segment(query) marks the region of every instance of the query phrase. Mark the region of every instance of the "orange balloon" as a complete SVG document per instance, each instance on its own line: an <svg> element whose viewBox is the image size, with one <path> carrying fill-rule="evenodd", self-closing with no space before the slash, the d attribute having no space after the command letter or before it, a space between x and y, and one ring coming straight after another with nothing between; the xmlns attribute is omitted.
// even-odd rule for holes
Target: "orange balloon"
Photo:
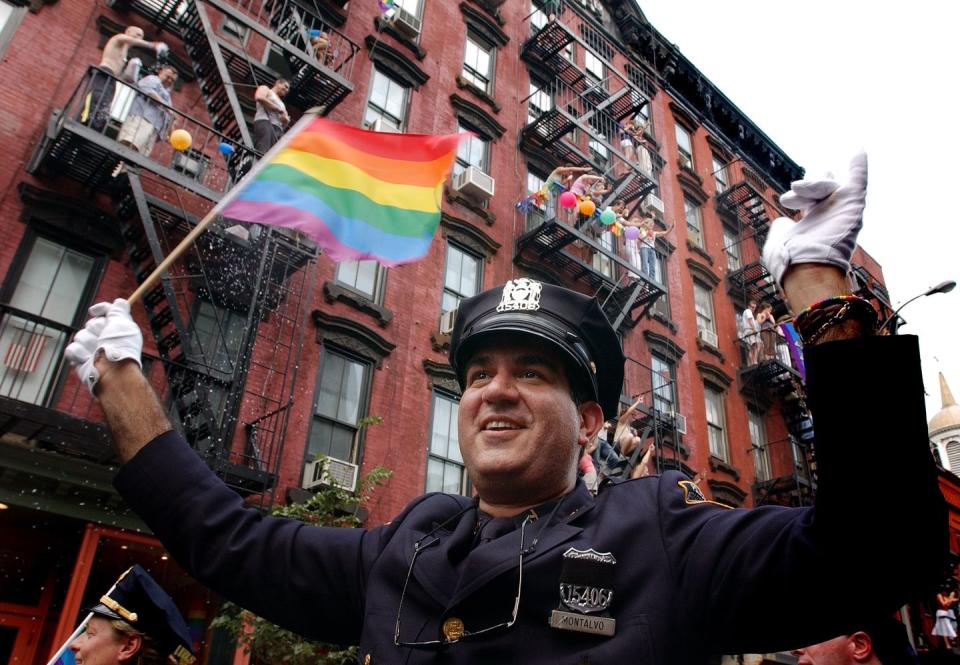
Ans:
<svg viewBox="0 0 960 665"><path fill-rule="evenodd" d="M178 151L184 151L190 148L192 141L192 136L187 130L181 129L177 129L170 133L169 142L173 148Z"/></svg>
<svg viewBox="0 0 960 665"><path fill-rule="evenodd" d="M581 214L588 217L592 216L596 210L596 205L593 201L589 199L585 199L580 203L579 210Z"/></svg>

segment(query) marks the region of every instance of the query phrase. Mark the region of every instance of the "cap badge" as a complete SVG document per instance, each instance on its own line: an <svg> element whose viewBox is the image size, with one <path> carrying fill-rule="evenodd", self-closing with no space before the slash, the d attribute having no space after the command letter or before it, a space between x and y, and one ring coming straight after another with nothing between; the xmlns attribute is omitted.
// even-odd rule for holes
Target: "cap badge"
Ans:
<svg viewBox="0 0 960 665"><path fill-rule="evenodd" d="M503 289L501 303L496 307L496 312L517 311L539 311L542 286L540 282L526 278L519 278L506 282Z"/></svg>
<svg viewBox="0 0 960 665"><path fill-rule="evenodd" d="M613 581L616 559L610 552L602 553L592 549L582 550L571 548L564 553L560 584L560 607L552 611L549 622L552 628L609 636L615 633L616 620L608 613L614 596Z"/></svg>

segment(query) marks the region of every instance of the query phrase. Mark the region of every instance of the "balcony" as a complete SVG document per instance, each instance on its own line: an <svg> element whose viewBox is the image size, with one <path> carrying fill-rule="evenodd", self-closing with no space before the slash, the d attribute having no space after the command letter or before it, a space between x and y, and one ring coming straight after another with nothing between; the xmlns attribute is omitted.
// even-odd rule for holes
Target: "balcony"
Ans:
<svg viewBox="0 0 960 665"><path fill-rule="evenodd" d="M757 247L762 250L769 228L771 217L769 206L761 194L748 181L740 181L716 195L716 206L719 213L732 216L737 219L743 229L750 229L753 233Z"/></svg>
<svg viewBox="0 0 960 665"><path fill-rule="evenodd" d="M854 294L871 302L877 310L879 322L886 321L896 309L891 305L889 294L883 282L870 273L864 266L852 263L849 274Z"/></svg>
<svg viewBox="0 0 960 665"><path fill-rule="evenodd" d="M754 299L758 304L766 302L772 304L774 317L778 319L791 315L785 300L782 296L772 277L761 262L754 262L746 265L737 270L728 272L728 292L744 304Z"/></svg>
<svg viewBox="0 0 960 665"><path fill-rule="evenodd" d="M188 115L154 100L150 103L163 110L171 118L167 127L186 130L192 137L191 147L183 152L176 151L165 141L157 140L148 154L143 154L131 145L118 142L117 137L138 93L135 87L94 67L89 67L63 108L54 110L27 167L28 172L37 175L63 175L79 182L91 191L105 191L111 187L115 176L123 165L135 167L157 175L181 188L214 202L232 185L226 161L219 149L221 142L234 146L234 159L241 159L247 155L255 156L254 152L236 144L223 134ZM103 105L106 117L104 122L97 124L85 111L85 98L94 77L108 81L114 88L112 103ZM100 100L90 98L89 107L96 110Z"/></svg>
<svg viewBox="0 0 960 665"><path fill-rule="evenodd" d="M546 220L517 238L514 261L520 265L526 264L549 269L566 282L594 294L603 305L607 317L617 330L622 330L624 326L634 327L666 289L618 254L613 234L604 234L614 241L609 243L586 232L559 221L551 215Z"/></svg>
<svg viewBox="0 0 960 665"><path fill-rule="evenodd" d="M630 88L622 88L605 100L599 101L560 80L555 80L534 91L528 98L528 121L520 133L520 148L529 153L545 153L558 164L589 165L614 183L614 189L602 203L606 205L618 197L630 202L644 196L656 187L664 162L654 147L645 142L626 148L621 145L623 126L635 110L640 108L647 102L645 96L630 102L636 91Z"/></svg>

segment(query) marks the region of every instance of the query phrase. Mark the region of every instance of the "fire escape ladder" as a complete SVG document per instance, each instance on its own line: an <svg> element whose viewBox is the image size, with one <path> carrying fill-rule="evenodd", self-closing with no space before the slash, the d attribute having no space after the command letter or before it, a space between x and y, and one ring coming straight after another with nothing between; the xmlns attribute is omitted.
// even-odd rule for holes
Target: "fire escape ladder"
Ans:
<svg viewBox="0 0 960 665"><path fill-rule="evenodd" d="M193 367L191 360L198 357L198 350L193 347L193 337L181 310L178 297L169 275L163 275L158 286L147 293L142 300L167 378L173 402L180 417L185 439L202 455L208 456L215 453L219 442L223 441L220 422L209 399L211 393L208 377ZM132 203L132 209L126 210L123 234L131 267L138 283L142 283L165 256L152 211L138 174L128 170L125 174L130 188L127 204Z"/></svg>
<svg viewBox="0 0 960 665"><path fill-rule="evenodd" d="M204 3L199 0L186 0L185 9L180 19L184 44L189 55L214 128L246 147L253 148L253 143L230 71L224 58Z"/></svg>

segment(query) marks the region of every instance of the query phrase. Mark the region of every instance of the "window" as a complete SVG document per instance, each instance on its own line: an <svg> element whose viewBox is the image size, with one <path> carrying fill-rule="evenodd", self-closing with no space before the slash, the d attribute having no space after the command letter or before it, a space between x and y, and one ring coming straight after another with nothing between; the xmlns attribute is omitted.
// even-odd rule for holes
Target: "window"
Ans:
<svg viewBox="0 0 960 665"><path fill-rule="evenodd" d="M716 333L712 295L711 290L697 282L694 282L695 307L698 332L703 331L707 331L714 334Z"/></svg>
<svg viewBox="0 0 960 665"><path fill-rule="evenodd" d="M24 242L30 244L29 253L7 303L9 307L24 312L24 316L8 311L4 311L0 330L0 395L35 404L45 404L51 388L57 379L63 350L72 332L69 327L74 323L79 311L85 304L85 294L97 261L92 257L45 238L35 236Z"/></svg>
<svg viewBox="0 0 960 665"><path fill-rule="evenodd" d="M337 264L335 276L336 281L362 294L374 302L379 303L382 298L382 279L386 271L376 260L362 260L360 261L342 261Z"/></svg>
<svg viewBox="0 0 960 665"><path fill-rule="evenodd" d="M456 308L462 299L475 295L479 292L482 281L481 269L482 263L480 258L462 249L456 245L448 242L447 246L445 275L441 306L441 311L445 313Z"/></svg>
<svg viewBox="0 0 960 665"><path fill-rule="evenodd" d="M946 468L954 472L960 471L960 440L952 440L944 443L944 450L947 462Z"/></svg>
<svg viewBox="0 0 960 665"><path fill-rule="evenodd" d="M232 38L241 44L245 44L249 33L249 28L240 22L230 17L224 17L220 26L220 31L225 35Z"/></svg>
<svg viewBox="0 0 960 665"><path fill-rule="evenodd" d="M724 249L727 259L727 269L731 272L738 271L742 266L741 251L738 232L723 224L723 235Z"/></svg>
<svg viewBox="0 0 960 665"><path fill-rule="evenodd" d="M684 211L687 229L687 239L694 245L703 249L704 245L703 231L701 215L699 205L689 197L684 196Z"/></svg>
<svg viewBox="0 0 960 665"><path fill-rule="evenodd" d="M596 239L597 244L604 249L607 253L599 252L592 253L592 267L597 271L611 279L615 279L615 268L616 264L610 255L616 255L616 242L614 234L610 231L604 230L600 234Z"/></svg>
<svg viewBox="0 0 960 665"><path fill-rule="evenodd" d="M651 360L653 405L656 410L665 414L676 412L675 367L675 363L654 353Z"/></svg>
<svg viewBox="0 0 960 665"><path fill-rule="evenodd" d="M712 165L717 194L725 191L729 185L729 181L725 162L714 155L712 159Z"/></svg>
<svg viewBox="0 0 960 665"><path fill-rule="evenodd" d="M526 230L531 230L544 222L546 213L543 207L535 204L530 206L527 210L526 215ZM545 184L545 180L536 174L528 169L527 176L527 196L539 191Z"/></svg>
<svg viewBox="0 0 960 665"><path fill-rule="evenodd" d="M691 134L681 125L676 124L675 130L678 147L679 158L682 166L690 169L694 168L692 140Z"/></svg>
<svg viewBox="0 0 960 665"><path fill-rule="evenodd" d="M394 0L394 6L398 9L399 17L409 25L415 27L419 33L421 25L421 0Z"/></svg>
<svg viewBox="0 0 960 665"><path fill-rule="evenodd" d="M345 461L357 463L356 459L360 419L364 416L369 367L366 363L360 362L327 346L324 350L317 385L313 419L310 428L306 462L313 461L318 454Z"/></svg>
<svg viewBox="0 0 960 665"><path fill-rule="evenodd" d="M603 61L589 50L585 52L585 69L591 84L599 84L603 89L605 86L605 73Z"/></svg>
<svg viewBox="0 0 960 665"><path fill-rule="evenodd" d="M11 41L27 9L26 7L15 7L4 1L0 1L0 57L2 57L4 51Z"/></svg>
<svg viewBox="0 0 960 665"><path fill-rule="evenodd" d="M489 147L489 141L483 138L474 130L458 122L458 132L471 132L470 136L460 141L458 147L456 160L452 172L457 175L471 165L475 166L485 173L488 173Z"/></svg>
<svg viewBox="0 0 960 665"><path fill-rule="evenodd" d="M539 8L535 2L530 2L529 16L531 36L535 34L548 24L548 16L544 11Z"/></svg>
<svg viewBox="0 0 960 665"><path fill-rule="evenodd" d="M710 385L705 385L705 403L710 455L729 463L729 451L725 426L725 410L723 393Z"/></svg>
<svg viewBox="0 0 960 665"><path fill-rule="evenodd" d="M598 133L595 138L592 137L588 139L588 147L594 163L598 171L602 172L606 171L609 158L609 151L602 141L606 138L603 134Z"/></svg>
<svg viewBox="0 0 960 665"><path fill-rule="evenodd" d="M468 33L467 36L462 74L463 78L484 92L490 94L492 93L495 64L495 48L487 45L472 33Z"/></svg>
<svg viewBox="0 0 960 665"><path fill-rule="evenodd" d="M531 81L528 102L528 116L527 120L528 124L533 122L542 114L553 109L553 101L546 85L542 85Z"/></svg>
<svg viewBox="0 0 960 665"><path fill-rule="evenodd" d="M670 309L667 274L667 256L656 250L656 259L654 265L654 273L651 278L657 282L664 292L654 303L651 309L652 314L657 314L668 320L670 319Z"/></svg>
<svg viewBox="0 0 960 665"><path fill-rule="evenodd" d="M241 349L247 327L247 316L229 309L217 306L204 300L199 300L192 314L193 336L191 348L192 360L203 365L219 378L229 380L233 374Z"/></svg>
<svg viewBox="0 0 960 665"><path fill-rule="evenodd" d="M748 409L748 423L751 445L754 456L757 483L771 480L772 476L771 464L764 419L763 415Z"/></svg>
<svg viewBox="0 0 960 665"><path fill-rule="evenodd" d="M458 441L458 414L459 404L457 399L436 391L433 396L431 434L427 465L426 492L443 492L453 494L467 494L467 479Z"/></svg>
<svg viewBox="0 0 960 665"><path fill-rule="evenodd" d="M369 97L364 113L364 126L382 131L404 131L409 90L378 70L374 67L370 87Z"/></svg>

